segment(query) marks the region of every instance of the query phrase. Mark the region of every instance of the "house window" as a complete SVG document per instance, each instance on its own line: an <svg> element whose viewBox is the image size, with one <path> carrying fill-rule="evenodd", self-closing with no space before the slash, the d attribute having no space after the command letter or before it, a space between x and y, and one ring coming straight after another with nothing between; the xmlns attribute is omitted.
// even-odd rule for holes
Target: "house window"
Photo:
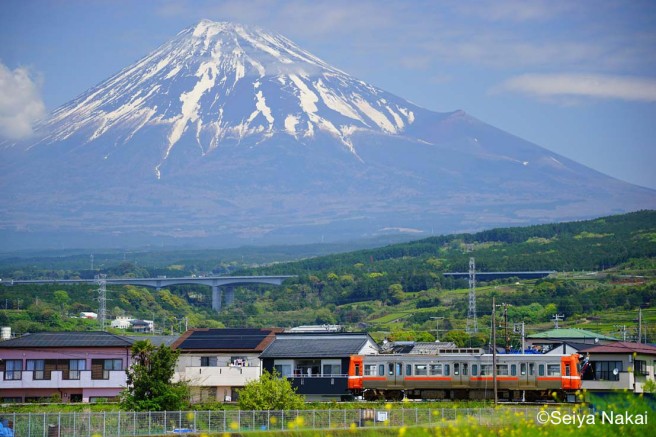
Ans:
<svg viewBox="0 0 656 437"><path fill-rule="evenodd" d="M33 372L33 380L41 380L50 379L50 374L48 374L46 379L45 368L45 360L42 359L38 360L28 359L26 362L26 370Z"/></svg>
<svg viewBox="0 0 656 437"><path fill-rule="evenodd" d="M68 380L80 380L81 371L86 370L86 360L82 359L74 359L69 361L69 373Z"/></svg>
<svg viewBox="0 0 656 437"><path fill-rule="evenodd" d="M22 403L23 401L24 400L20 397L4 397L0 399L2 399L2 403Z"/></svg>
<svg viewBox="0 0 656 437"><path fill-rule="evenodd" d="M643 360L635 360L634 365L634 371L636 375L640 375L643 376L647 375L647 362Z"/></svg>
<svg viewBox="0 0 656 437"><path fill-rule="evenodd" d="M4 380L22 380L23 361L19 359L20 360L14 360L10 359L5 361L5 367Z"/></svg>
<svg viewBox="0 0 656 437"><path fill-rule="evenodd" d="M98 380L99 379L109 379L111 371L119 371L123 369L123 363L121 359L93 359L91 371L92 375L92 379Z"/></svg>
<svg viewBox="0 0 656 437"><path fill-rule="evenodd" d="M209 367L210 365L210 358L212 357L206 356L202 356L201 359L201 367Z"/></svg>
<svg viewBox="0 0 656 437"><path fill-rule="evenodd" d="M276 364L275 366L274 364L274 369L280 376L285 377L291 377L292 375L292 366L289 364Z"/></svg>
<svg viewBox="0 0 656 437"><path fill-rule="evenodd" d="M595 361L590 363L592 364L594 371L594 380L619 381L619 373L623 370L622 361Z"/></svg>
<svg viewBox="0 0 656 437"><path fill-rule="evenodd" d="M323 367L323 376L326 376L341 375L341 365L337 364L324 364Z"/></svg>

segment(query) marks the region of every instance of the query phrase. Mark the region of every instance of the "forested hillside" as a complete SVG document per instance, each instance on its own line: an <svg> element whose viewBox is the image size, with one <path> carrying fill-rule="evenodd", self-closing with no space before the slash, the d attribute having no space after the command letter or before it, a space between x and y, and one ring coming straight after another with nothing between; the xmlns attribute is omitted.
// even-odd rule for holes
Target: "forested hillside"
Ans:
<svg viewBox="0 0 656 437"><path fill-rule="evenodd" d="M542 280L522 281L512 278L485 283L479 280L477 313L482 327L488 326L492 295L511 306L508 311L511 321L523 321L536 327L547 326L554 313L564 314L568 323L598 324L600 329L612 329L598 321L609 313L624 314L631 323L639 306L645 309L647 322L656 303L656 211L641 211L587 221L514 228L494 229L477 233L442 236L377 248L255 267L235 269L241 263L220 266L219 271L198 271L203 252L195 253L193 259L167 257L171 264L153 261L158 267L122 262L101 269L110 276L140 276L201 274L265 275L274 274L298 275L280 287L264 286L239 287L236 291L236 303L217 315L210 307L209 291L206 287L180 286L158 291L133 287L109 287L107 307L112 316L127 314L158 321L160 328L179 330L184 317L193 326L284 326L339 323L354 329L365 329L398 338L434 338L437 317L441 319L440 332L460 338L467 314L467 280L444 277L444 272L467 271L470 257L475 257L477 272L554 270L558 273ZM80 311L97 309L96 291L93 285L64 286L60 285L26 286L0 287L0 325L17 325L18 330L94 328L92 323L68 318ZM33 262L24 268L13 260L14 273L24 275L27 268L46 276L53 273ZM59 269L56 277L78 277L100 272ZM149 258L158 260L154 252Z"/></svg>

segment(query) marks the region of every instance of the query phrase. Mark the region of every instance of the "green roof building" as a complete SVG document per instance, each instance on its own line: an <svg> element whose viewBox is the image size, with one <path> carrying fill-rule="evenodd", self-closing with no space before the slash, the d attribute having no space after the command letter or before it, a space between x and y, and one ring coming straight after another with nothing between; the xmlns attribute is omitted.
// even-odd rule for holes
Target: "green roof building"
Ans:
<svg viewBox="0 0 656 437"><path fill-rule="evenodd" d="M555 344L560 344L564 342L572 342L582 344L605 344L618 341L618 339L609 336L578 328L557 328L534 334L526 335L526 344L530 347L545 347L549 349L553 348Z"/></svg>

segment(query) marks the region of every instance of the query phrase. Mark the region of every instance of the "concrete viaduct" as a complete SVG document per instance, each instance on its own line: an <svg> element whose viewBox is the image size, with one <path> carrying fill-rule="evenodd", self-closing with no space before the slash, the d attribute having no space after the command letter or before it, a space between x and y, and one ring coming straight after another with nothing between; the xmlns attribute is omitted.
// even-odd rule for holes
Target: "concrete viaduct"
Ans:
<svg viewBox="0 0 656 437"><path fill-rule="evenodd" d="M135 285L159 289L173 285L192 284L198 284L210 286L212 291L212 308L217 311L220 311L222 307L222 291L221 287L225 287L225 297L226 305L231 304L234 300L234 286L245 284L260 284L281 285L284 280L296 276L288 275L282 275L278 276L242 276L200 277L193 276L189 277L168 278L164 277L150 278L106 278L106 284L119 285ZM0 284L8 286L23 284L68 284L91 283L98 283L98 279L53 280L4 280L0 279Z"/></svg>

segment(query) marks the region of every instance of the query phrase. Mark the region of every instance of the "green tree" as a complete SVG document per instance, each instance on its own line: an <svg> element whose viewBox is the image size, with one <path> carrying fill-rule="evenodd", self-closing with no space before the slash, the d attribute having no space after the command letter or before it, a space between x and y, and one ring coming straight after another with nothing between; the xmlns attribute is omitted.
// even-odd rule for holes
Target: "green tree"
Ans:
<svg viewBox="0 0 656 437"><path fill-rule="evenodd" d="M394 283L388 287L388 295L390 303L394 305L398 304L403 301L404 297L403 286L398 283Z"/></svg>
<svg viewBox="0 0 656 437"><path fill-rule="evenodd" d="M58 290L53 293L53 297L56 304L60 307L62 311L64 311L66 306L69 302L70 298L67 292L63 290Z"/></svg>
<svg viewBox="0 0 656 437"><path fill-rule="evenodd" d="M259 380L250 381L243 389L239 390L238 407L243 410L285 410L302 409L305 403L303 396L296 393L289 380L281 377L274 371L272 374L264 370Z"/></svg>
<svg viewBox="0 0 656 437"><path fill-rule="evenodd" d="M156 347L148 340L141 340L134 343L132 347L132 365L126 370L127 378L127 386L121 394L121 405L124 409L139 411L179 410L188 405L189 390L187 384L183 381L171 383L179 352L165 345Z"/></svg>

